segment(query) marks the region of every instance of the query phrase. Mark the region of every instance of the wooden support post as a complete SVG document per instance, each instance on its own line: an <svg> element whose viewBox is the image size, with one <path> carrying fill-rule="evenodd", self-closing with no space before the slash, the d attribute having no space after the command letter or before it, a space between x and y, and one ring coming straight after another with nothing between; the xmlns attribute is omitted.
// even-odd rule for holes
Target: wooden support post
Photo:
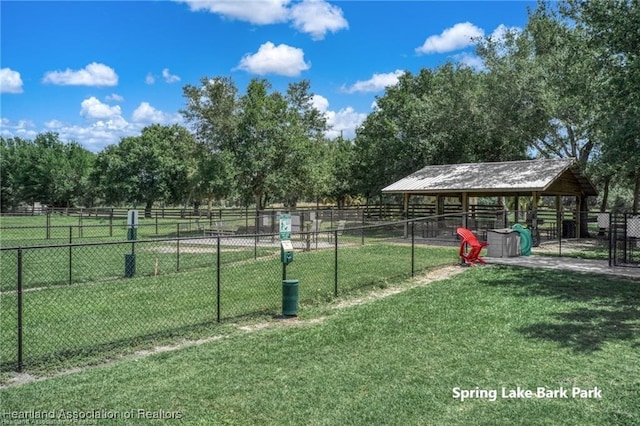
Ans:
<svg viewBox="0 0 640 426"><path fill-rule="evenodd" d="M463 192L461 196L462 212L462 227L467 228L468 228L469 223L468 218L469 203L468 202L468 194L467 192Z"/></svg>

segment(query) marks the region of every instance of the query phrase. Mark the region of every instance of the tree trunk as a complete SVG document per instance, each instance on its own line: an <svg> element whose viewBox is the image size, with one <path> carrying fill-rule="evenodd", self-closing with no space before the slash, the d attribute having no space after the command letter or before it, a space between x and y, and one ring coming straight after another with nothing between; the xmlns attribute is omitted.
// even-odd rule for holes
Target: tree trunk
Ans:
<svg viewBox="0 0 640 426"><path fill-rule="evenodd" d="M212 211L213 196L209 195L207 201L207 217L211 219Z"/></svg>
<svg viewBox="0 0 640 426"><path fill-rule="evenodd" d="M254 193L256 207L256 211L262 211L263 209L263 204L262 193Z"/></svg>
<svg viewBox="0 0 640 426"><path fill-rule="evenodd" d="M609 192L609 187L612 177L609 175L604 178L604 184L602 200L600 208L600 212L606 212L607 208Z"/></svg>
<svg viewBox="0 0 640 426"><path fill-rule="evenodd" d="M640 173L636 173L635 178L634 192L633 197L632 211L633 215L638 213L638 208L640 200Z"/></svg>
<svg viewBox="0 0 640 426"><path fill-rule="evenodd" d="M146 218L151 218L152 216L151 212L153 205L153 200L148 200L146 203L145 207L144 216Z"/></svg>

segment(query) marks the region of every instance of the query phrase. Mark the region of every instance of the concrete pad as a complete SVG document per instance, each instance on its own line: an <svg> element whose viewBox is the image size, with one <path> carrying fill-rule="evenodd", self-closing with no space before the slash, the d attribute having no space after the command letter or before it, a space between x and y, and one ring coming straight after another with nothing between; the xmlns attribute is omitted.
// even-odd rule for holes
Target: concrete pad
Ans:
<svg viewBox="0 0 640 426"><path fill-rule="evenodd" d="M578 259L578 258L531 255L529 256L507 257L503 258L489 257L483 257L488 264L495 264L534 268L540 268L561 270L604 275L628 278L640 280L640 267L620 267L622 266L610 267L607 260Z"/></svg>

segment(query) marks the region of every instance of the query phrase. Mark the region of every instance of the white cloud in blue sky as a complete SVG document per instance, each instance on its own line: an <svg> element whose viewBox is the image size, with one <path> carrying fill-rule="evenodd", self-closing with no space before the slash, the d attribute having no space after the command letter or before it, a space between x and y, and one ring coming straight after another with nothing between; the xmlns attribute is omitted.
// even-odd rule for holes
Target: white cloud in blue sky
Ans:
<svg viewBox="0 0 640 426"><path fill-rule="evenodd" d="M246 54L241 60L236 69L247 71L248 73L260 75L272 74L292 77L296 77L311 67L310 63L305 62L304 57L304 53L302 49L282 44L277 46L273 43L269 41L259 47L258 51L253 54Z"/></svg>
<svg viewBox="0 0 640 426"><path fill-rule="evenodd" d="M308 0L295 4L291 9L291 17L294 28L304 33L309 33L314 40L323 40L327 32L336 32L348 28L348 23L344 17L342 11L338 6L332 5L322 0Z"/></svg>
<svg viewBox="0 0 640 426"><path fill-rule="evenodd" d="M79 70L73 70L68 68L64 71L52 71L46 72L42 82L57 85L69 85L92 86L116 86L118 83L118 76L112 68L104 64L93 62L88 65L84 68Z"/></svg>
<svg viewBox="0 0 640 426"><path fill-rule="evenodd" d="M109 119L121 116L122 112L120 106L111 106L102 102L95 97L91 97L82 101L80 115L86 119L92 120L95 119Z"/></svg>
<svg viewBox="0 0 640 426"><path fill-rule="evenodd" d="M342 90L347 93L354 93L359 92L366 93L370 93L383 91L386 87L393 86L398 83L399 77L406 73L402 70L397 70L393 72L387 73L374 74L370 79L362 81L358 81L348 87L343 87Z"/></svg>
<svg viewBox="0 0 640 426"><path fill-rule="evenodd" d="M181 80L179 76L171 74L168 68L166 68L162 70L162 76L166 83L175 83L180 81Z"/></svg>
<svg viewBox="0 0 640 426"><path fill-rule="evenodd" d="M451 27L444 30L441 34L429 36L425 41L422 46L416 48L416 52L419 54L445 53L463 49L469 47L474 43L474 39L480 38L484 36L484 30L469 22L458 23Z"/></svg>
<svg viewBox="0 0 640 426"><path fill-rule="evenodd" d="M229 19L244 21L259 25L265 25L286 22L289 17L289 11L286 6L291 0L257 0L253 1L249 0L245 1L231 0L179 0L177 2L186 3L192 11L206 11L217 14Z"/></svg>
<svg viewBox="0 0 640 426"><path fill-rule="evenodd" d="M357 112L351 107L344 108L337 111L329 110L329 103L328 99L320 95L314 95L311 101L312 105L325 116L327 123L330 128L326 136L329 138L334 139L340 136L349 139L355 138L355 130L363 123L367 116L367 114Z"/></svg>
<svg viewBox="0 0 640 426"><path fill-rule="evenodd" d="M288 0L262 0L258 1L218 0L178 0L189 5L191 11L206 11L217 14L228 19L243 21L258 25L265 25L290 22L292 26L300 32L309 34L315 40L322 40L328 32L334 32L348 28L348 23L343 14L342 9L323 0L308 0L292 3Z"/></svg>
<svg viewBox="0 0 640 426"><path fill-rule="evenodd" d="M0 93L23 93L23 84L20 73L9 68L2 68L0 71Z"/></svg>
<svg viewBox="0 0 640 426"><path fill-rule="evenodd" d="M275 90L285 93L288 83L309 80L316 107L324 113L331 128L327 136L353 137L356 129L375 107L375 100L405 72L417 73L424 68L434 68L448 61L463 63L477 70L484 69L481 59L474 55L474 38L488 34L497 41L527 22L527 7L536 7L533 1L481 2L405 1L252 0L112 1L108 2L51 0L43 2L3 1L0 17L3 45L0 54L0 92L2 96L0 136L32 139L43 131L56 131L63 141L76 141L96 152L126 136L138 135L143 127L150 124L185 124L179 111L185 107L183 87L188 84L199 86L203 78L231 77L241 97L252 77L265 76ZM23 22L38 22L38 32ZM114 17L118 17L118 30L114 31Z"/></svg>

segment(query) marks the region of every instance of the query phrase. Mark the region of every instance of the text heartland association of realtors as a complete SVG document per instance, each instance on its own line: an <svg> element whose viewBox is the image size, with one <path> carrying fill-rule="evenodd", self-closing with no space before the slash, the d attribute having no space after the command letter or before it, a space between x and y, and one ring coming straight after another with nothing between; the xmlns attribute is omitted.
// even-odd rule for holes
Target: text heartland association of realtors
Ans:
<svg viewBox="0 0 640 426"><path fill-rule="evenodd" d="M513 390L502 386L500 394L497 389L481 389L477 387L474 389L463 389L459 387L453 388L453 399L459 399L461 402L467 399L486 399L490 401L496 401L499 395L503 399L529 399L533 398L546 399L561 399L565 398L588 399L598 399L602 398L602 390L596 386L591 389L585 389L577 387L568 388L560 387L555 389L551 389L544 387L538 387L534 390L528 389L524 389L518 386Z"/></svg>

